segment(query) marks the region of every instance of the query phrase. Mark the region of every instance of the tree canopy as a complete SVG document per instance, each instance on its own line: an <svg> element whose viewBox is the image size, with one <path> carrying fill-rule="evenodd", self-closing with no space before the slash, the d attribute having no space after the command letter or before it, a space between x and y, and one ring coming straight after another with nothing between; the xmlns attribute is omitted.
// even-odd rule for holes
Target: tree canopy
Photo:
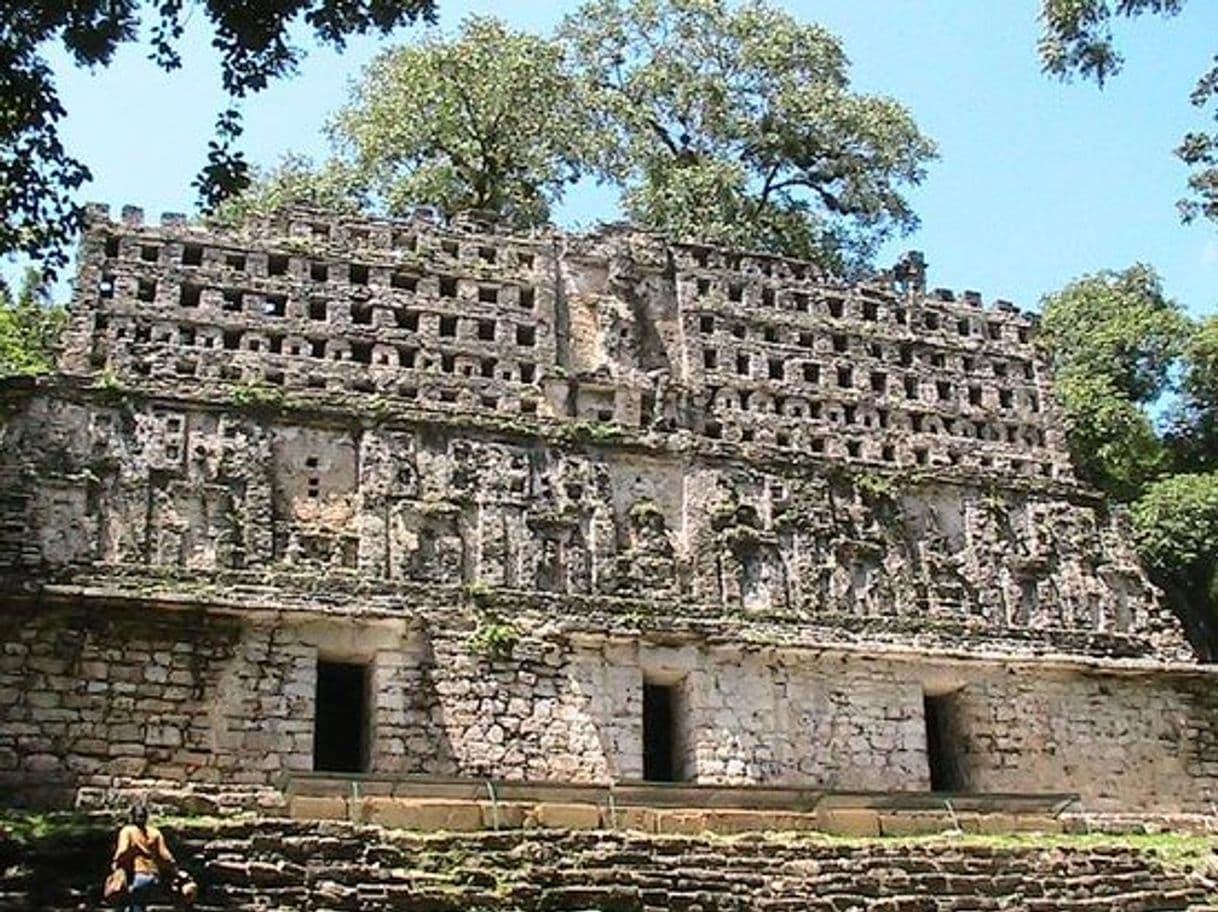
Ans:
<svg viewBox="0 0 1218 912"><path fill-rule="evenodd" d="M47 290L37 270L29 269L25 274L15 295L7 285L0 283L0 376L27 375L46 373L53 369L55 352L61 334L66 322L66 311L61 307L52 305Z"/></svg>
<svg viewBox="0 0 1218 912"><path fill-rule="evenodd" d="M893 233L910 231L918 220L900 191L921 181L935 149L903 107L891 99L855 93L849 83L847 58L837 37L818 25L805 23L760 1L733 8L723 0L592 0L564 22L558 33L575 73L590 94L592 120L604 137L596 165L602 176L624 186L623 208L640 224L676 235L751 246L836 262L867 260L877 243Z"/></svg>
<svg viewBox="0 0 1218 912"><path fill-rule="evenodd" d="M1055 354L1059 372L1109 378L1115 391L1137 403L1146 404L1156 399L1167 387L1169 368L1178 357L1189 330L1189 322L1177 303L1165 298L1159 278L1152 268L1139 264L1121 272L1102 272L1076 281L1045 299L1041 336Z"/></svg>
<svg viewBox="0 0 1218 912"><path fill-rule="evenodd" d="M1131 515L1135 541L1141 554L1160 583L1194 627L1199 627L1206 631L1211 642L1217 638L1218 618L1218 472L1170 474L1150 484L1132 507Z"/></svg>
<svg viewBox="0 0 1218 912"><path fill-rule="evenodd" d="M334 116L329 129L355 184L391 215L420 204L435 205L448 212L472 209L495 212L517 226L547 222L551 205L582 172L590 138L582 95L563 67L561 48L545 38L513 30L493 18L473 17L465 21L459 35L450 41L433 37L418 44L385 51L367 69L347 104Z"/></svg>
<svg viewBox="0 0 1218 912"><path fill-rule="evenodd" d="M1040 340L1054 361L1057 396L1063 405L1072 453L1080 475L1119 502L1130 503L1135 542L1153 574L1191 628L1212 654L1218 655L1218 452L1215 429L1218 412L1218 316L1196 321L1164 295L1159 277L1148 266L1136 265L1128 269L1083 277L1045 299Z"/></svg>
<svg viewBox="0 0 1218 912"><path fill-rule="evenodd" d="M434 16L434 0L266 0L254 4L240 0L72 0L30 0L0 5L0 229L0 254L23 253L52 272L67 262L66 247L81 225L82 211L72 194L91 178L88 166L71 155L59 135L59 124L66 113L43 49L59 42L77 65L91 68L108 66L120 46L141 41L141 25L148 27L148 56L167 72L181 67L178 45L188 17L197 11L206 17L219 55L221 84L232 99L240 99L295 71L304 53L290 41L290 32L301 22L309 28L318 42L341 48L349 36L375 30L384 33L401 24ZM243 129L239 112L232 108L221 112L196 185L203 206L208 209L249 183L248 163L235 144Z"/></svg>
<svg viewBox="0 0 1218 912"><path fill-rule="evenodd" d="M1174 16L1185 7L1187 0L1042 0L1040 17L1042 28L1039 49L1044 71L1061 79L1078 75L1102 85L1121 71L1124 61L1113 34L1114 19L1134 19L1145 15ZM1186 222L1200 216L1218 222L1218 59L1216 55L1213 65L1199 76L1190 95L1190 102L1199 109L1208 110L1215 123L1215 129L1194 131L1185 134L1175 152L1177 156L1193 169L1188 181L1189 195L1177 204Z"/></svg>
<svg viewBox="0 0 1218 912"><path fill-rule="evenodd" d="M393 214L418 204L491 210L517 224L543 224L566 187L586 175L618 188L626 214L638 225L677 237L757 248L815 259L840 270L865 265L879 241L918 224L902 190L919 182L936 151L905 109L892 100L852 92L845 54L835 36L757 1L733 9L723 0L593 0L563 22L554 39L521 34L490 18L469 19L454 39L433 39L387 52L373 64L330 126L337 156L305 182L280 170L251 193L294 189L307 199L325 174L345 176L349 196Z"/></svg>

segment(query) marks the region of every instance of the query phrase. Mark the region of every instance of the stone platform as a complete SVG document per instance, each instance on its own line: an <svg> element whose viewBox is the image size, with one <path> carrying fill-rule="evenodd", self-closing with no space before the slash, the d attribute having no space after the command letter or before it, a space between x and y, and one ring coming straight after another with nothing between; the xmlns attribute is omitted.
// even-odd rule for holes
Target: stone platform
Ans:
<svg viewBox="0 0 1218 912"><path fill-rule="evenodd" d="M626 782L609 785L407 777L333 776L318 774L291 777L287 788L288 812L294 818L350 821L425 832L560 828L574 830L626 830L657 834L736 833L767 831L810 832L859 837L900 836L949 832L988 833L1063 832L1062 813L1076 806L1077 796L1069 794L1011 794L959 795L905 792L837 792L804 788L711 786L679 783Z"/></svg>
<svg viewBox="0 0 1218 912"><path fill-rule="evenodd" d="M954 910L1002 910L1006 912L1195 912L1214 908L1214 886L1206 874L1214 840L1085 839L1060 837L981 837L845 840L796 833L725 837L549 830L454 834L416 834L338 821L165 821L164 830L177 857L201 884L198 912L240 909L323 912L398 910L405 912L554 912L588 910L611 912L806 910L813 912L942 912ZM113 836L109 820L88 830L44 835L23 845L0 839L0 912L66 912L95 907Z"/></svg>

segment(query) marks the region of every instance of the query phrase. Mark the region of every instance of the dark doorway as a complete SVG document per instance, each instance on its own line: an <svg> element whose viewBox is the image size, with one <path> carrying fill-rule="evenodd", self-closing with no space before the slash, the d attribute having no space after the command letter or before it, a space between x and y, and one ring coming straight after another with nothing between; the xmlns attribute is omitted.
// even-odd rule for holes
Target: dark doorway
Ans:
<svg viewBox="0 0 1218 912"><path fill-rule="evenodd" d="M966 790L961 759L959 753L959 732L955 717L955 701L952 694L934 696L926 694L924 698L924 715L926 727L927 753L931 790L937 792L961 792Z"/></svg>
<svg viewBox="0 0 1218 912"><path fill-rule="evenodd" d="M366 771L368 763L369 701L368 666L354 663L319 661L317 667L314 742L314 771L359 773Z"/></svg>
<svg viewBox="0 0 1218 912"><path fill-rule="evenodd" d="M676 782L681 780L677 733L678 713L678 686L643 682L643 757L644 777L645 781Z"/></svg>

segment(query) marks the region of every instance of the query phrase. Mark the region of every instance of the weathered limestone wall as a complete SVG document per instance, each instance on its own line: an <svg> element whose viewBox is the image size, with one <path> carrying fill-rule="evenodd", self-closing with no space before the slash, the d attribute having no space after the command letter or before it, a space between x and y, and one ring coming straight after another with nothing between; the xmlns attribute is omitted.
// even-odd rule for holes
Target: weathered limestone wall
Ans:
<svg viewBox="0 0 1218 912"><path fill-rule="evenodd" d="M1032 344L1035 322L1004 301L983 310L978 294L924 293L922 267L906 262L901 279L850 287L821 274L810 264L688 245L668 245L655 236L620 230L587 237L502 235L478 226L348 219L299 210L239 232L205 232L173 220L145 227L139 210L127 209L118 225L98 213L84 244L77 313L64 367L71 372L109 371L115 378L191 390L217 381L252 382L310 397L351 392L350 402L373 397L468 416L546 418L630 431L687 432L699 440L817 454L840 461L1071 481L1071 473L1045 366Z"/></svg>
<svg viewBox="0 0 1218 912"><path fill-rule="evenodd" d="M662 645L559 632L542 621L522 621L512 655L487 655L477 644L478 611L454 605L442 626L388 619L373 623L300 616L256 623L175 612L54 611L44 608L5 617L5 652L0 658L0 784L11 796L30 797L42 789L87 803L106 801L109 793L159 782L163 791L257 787L234 803L280 803L286 775L312 771L317 659L367 663L372 675L368 772L379 775L419 774L543 781L608 782L642 779L644 681L671 684L681 692L683 779L698 783L787 785L845 791L925 791L930 787L923 694L953 692L953 749L968 791L1080 792L1089 810L1205 811L1218 792L1218 735L1211 681L1179 676L1158 679L893 657L866 657L801 650L702 644Z"/></svg>
<svg viewBox="0 0 1218 912"><path fill-rule="evenodd" d="M1115 912L1180 912L1212 908L1213 888L1204 876L1169 867L1151 851L1130 845L994 845L981 840L891 841L828 843L784 837L741 840L546 831L521 834L422 836L340 824L261 823L165 829L175 852L201 885L198 912L225 909L396 909L405 912L460 912L470 909L560 912L564 910L725 910L791 908L824 912L843 910L946 912L963 909L1002 909L1014 912L1103 909ZM65 912L96 903L112 835L102 827L76 837L43 838L27 849L0 842L0 910Z"/></svg>
<svg viewBox="0 0 1218 912"><path fill-rule="evenodd" d="M730 459L489 432L411 422L263 412L231 401L221 408L70 390L13 400L3 428L6 538L0 536L0 565L32 584L90 574L142 594L178 575L179 584L197 590L201 572L237 583L251 574L324 573L324 581L388 587L414 581L609 599L645 599L655 617L734 618L819 628L824 637L900 641L919 631L974 649L989 641L1012 653L1051 650L1114 655L1187 656L1179 626L1160 606L1119 526L1090 503L1038 491L967 486L924 477L896 478L862 472L808 474L779 464L762 467ZM320 596L314 582L300 592L283 576L276 597L305 608ZM599 610L618 615L629 609L603 600Z"/></svg>
<svg viewBox="0 0 1218 912"><path fill-rule="evenodd" d="M296 210L237 232L206 231L174 219L146 227L138 210L124 210L121 224L96 214L83 243L79 290L59 380L5 428L6 525L12 538L0 561L40 580L84 567L145 566L150 573L320 568L370 581L435 581L563 594L673 600L665 615L774 617L864 636L901 637L925 628L961 644L1181 659L1190 652L1114 524L1073 480L1047 368L1033 344L1035 320L1003 302L984 310L975 294L926 293L919 259L869 285L845 286L804 263L685 245L626 230L587 236L506 236L482 225L358 220Z"/></svg>
<svg viewBox="0 0 1218 912"><path fill-rule="evenodd" d="M996 670L975 675L949 698L952 736L960 748L959 763L965 791L1006 792L1023 790L1030 781L1085 781L1087 786L1078 788L1088 809L1120 808L1128 791L1135 788L1144 807L1201 808L1213 798L1218 764L1218 701L1208 680L1178 681L1155 676L1127 678L1117 683L1103 675L1081 677L1025 670L1012 674Z"/></svg>
<svg viewBox="0 0 1218 912"><path fill-rule="evenodd" d="M1190 648L1137 562L1119 520L1073 478L1047 368L1033 344L1036 321L1010 306L926 291L917 259L871 284L848 288L803 263L675 244L635 232L509 237L480 226L357 220L296 211L240 232L209 231L173 220L154 228L130 210L119 224L96 216L86 234L68 344L54 377L0 384L0 624L0 782L17 793L45 785L90 801L136 783L243 789L274 806L286 776L312 770L318 660L362 663L372 670L367 772L594 782L642 776L643 681L675 687L680 774L694 782L812 786L843 790L925 790L931 786L925 696L945 708L953 764L965 789L1078 791L1100 807L1206 808L1216 779L1212 705ZM482 648L493 630L515 641L509 655Z"/></svg>

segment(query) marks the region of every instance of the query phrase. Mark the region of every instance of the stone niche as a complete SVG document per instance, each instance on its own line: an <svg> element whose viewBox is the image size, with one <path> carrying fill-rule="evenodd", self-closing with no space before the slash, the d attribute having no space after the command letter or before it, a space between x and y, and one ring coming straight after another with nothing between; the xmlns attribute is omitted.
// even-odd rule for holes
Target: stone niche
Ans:
<svg viewBox="0 0 1218 912"><path fill-rule="evenodd" d="M357 480L358 441L351 433L299 427L276 427L272 434L272 486L274 559L289 564L317 564L356 569L359 555L359 490Z"/></svg>

